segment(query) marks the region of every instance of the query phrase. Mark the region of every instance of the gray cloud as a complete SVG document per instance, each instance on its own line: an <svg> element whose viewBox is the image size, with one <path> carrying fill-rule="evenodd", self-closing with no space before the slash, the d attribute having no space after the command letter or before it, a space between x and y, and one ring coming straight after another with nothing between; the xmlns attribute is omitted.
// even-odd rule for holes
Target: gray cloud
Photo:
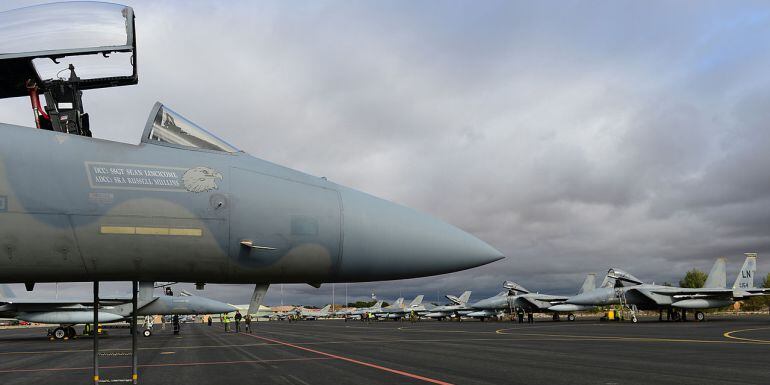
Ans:
<svg viewBox="0 0 770 385"><path fill-rule="evenodd" d="M619 266L646 280L674 282L692 266L706 271L717 256L728 255L730 272L738 269L743 251L770 252L770 183L765 170L770 161L769 109L770 9L765 3L571 2L550 3L522 2L328 2L136 2L140 79L138 87L88 92L85 97L96 137L136 143L152 102L160 100L253 155L332 180L433 214L479 236L510 256L506 260L466 272L416 280L348 285L351 297L364 298L373 290L386 297L458 293L467 288L482 296L496 293L503 279L513 279L536 291L575 292L585 274ZM284 286L285 302L322 303L331 297L330 287ZM4 121L30 125L26 99L0 104ZM204 293L233 302L248 301L249 287L214 285ZM770 264L760 257L759 273L770 271ZM4 10L31 2L11 1L3 4ZM267 302L281 301L274 287Z"/></svg>

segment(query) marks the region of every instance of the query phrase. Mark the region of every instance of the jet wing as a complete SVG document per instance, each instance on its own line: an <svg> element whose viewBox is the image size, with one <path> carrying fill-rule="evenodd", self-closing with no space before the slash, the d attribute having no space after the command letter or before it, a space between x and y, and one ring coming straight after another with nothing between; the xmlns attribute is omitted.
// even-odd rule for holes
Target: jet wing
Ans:
<svg viewBox="0 0 770 385"><path fill-rule="evenodd" d="M714 298L732 298L737 296L741 296L738 291L734 290L731 288L680 288L672 287L670 288L665 288L650 290L650 292L659 295L667 296L677 299Z"/></svg>

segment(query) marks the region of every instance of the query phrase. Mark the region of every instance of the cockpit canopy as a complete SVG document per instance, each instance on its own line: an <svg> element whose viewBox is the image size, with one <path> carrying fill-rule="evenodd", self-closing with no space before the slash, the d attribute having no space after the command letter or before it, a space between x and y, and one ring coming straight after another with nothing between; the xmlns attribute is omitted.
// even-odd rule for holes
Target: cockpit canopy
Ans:
<svg viewBox="0 0 770 385"><path fill-rule="evenodd" d="M641 280L630 274L620 269L614 268L608 269L607 277L614 280L627 283L638 285L643 283Z"/></svg>
<svg viewBox="0 0 770 385"><path fill-rule="evenodd" d="M142 136L142 142L150 144L158 144L169 145L173 147L192 148L233 153L240 152L240 150L172 110L160 103L156 103L153 109Z"/></svg>
<svg viewBox="0 0 770 385"><path fill-rule="evenodd" d="M62 74L71 63L78 69L78 90L84 90L136 84L138 80L135 53L134 16L132 8L118 4L82 1L45 4L0 12L0 98L27 96L30 85L36 85L42 92L52 87L48 82L66 78Z"/></svg>
<svg viewBox="0 0 770 385"><path fill-rule="evenodd" d="M510 291L524 293L529 293L529 291L522 286L514 282L510 281L505 281L503 285L503 287L509 290Z"/></svg>

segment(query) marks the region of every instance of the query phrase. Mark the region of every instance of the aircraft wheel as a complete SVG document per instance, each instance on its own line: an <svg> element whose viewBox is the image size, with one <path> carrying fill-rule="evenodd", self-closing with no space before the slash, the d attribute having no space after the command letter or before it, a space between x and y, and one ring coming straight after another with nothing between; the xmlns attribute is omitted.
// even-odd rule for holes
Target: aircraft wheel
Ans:
<svg viewBox="0 0 770 385"><path fill-rule="evenodd" d="M67 334L66 330L62 327L58 327L53 331L53 335L55 339L60 340L64 339L67 335Z"/></svg>
<svg viewBox="0 0 770 385"><path fill-rule="evenodd" d="M636 323L638 322L638 318L634 315L632 318L632 323Z"/></svg>
<svg viewBox="0 0 770 385"><path fill-rule="evenodd" d="M485 321L485 317L480 317L480 322L484 322Z"/></svg>
<svg viewBox="0 0 770 385"><path fill-rule="evenodd" d="M702 312L699 311L695 313L695 317L697 321L701 322L705 320L705 314Z"/></svg>
<svg viewBox="0 0 770 385"><path fill-rule="evenodd" d="M67 337L72 338L76 337L77 334L75 328L71 326L70 326L66 328L67 336Z"/></svg>
<svg viewBox="0 0 770 385"><path fill-rule="evenodd" d="M554 313L552 317L553 321L559 321L560 319L560 318L558 313Z"/></svg>
<svg viewBox="0 0 770 385"><path fill-rule="evenodd" d="M576 317L574 314L570 313L569 315L568 313L568 321L575 321Z"/></svg>
<svg viewBox="0 0 770 385"><path fill-rule="evenodd" d="M145 337L150 337L152 335L152 331L149 329L145 329L142 331L142 335Z"/></svg>

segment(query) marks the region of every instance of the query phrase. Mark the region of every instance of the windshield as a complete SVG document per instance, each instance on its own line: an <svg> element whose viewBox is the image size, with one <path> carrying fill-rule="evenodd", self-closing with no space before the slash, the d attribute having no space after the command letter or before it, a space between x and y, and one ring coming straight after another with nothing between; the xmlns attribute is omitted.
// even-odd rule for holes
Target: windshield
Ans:
<svg viewBox="0 0 770 385"><path fill-rule="evenodd" d="M175 112L164 106L160 105L154 119L146 140L173 144L181 146L234 153L239 151L238 149Z"/></svg>

